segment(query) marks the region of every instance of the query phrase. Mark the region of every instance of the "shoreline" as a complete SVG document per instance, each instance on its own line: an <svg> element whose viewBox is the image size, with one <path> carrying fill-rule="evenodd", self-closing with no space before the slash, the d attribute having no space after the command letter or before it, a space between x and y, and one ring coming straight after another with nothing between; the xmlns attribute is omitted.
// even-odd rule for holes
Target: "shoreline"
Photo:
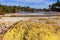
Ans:
<svg viewBox="0 0 60 40"><path fill-rule="evenodd" d="M56 14L54 15L4 15L0 16L0 18L3 17L47 17L56 16L60 16L58 13L58 15Z"/></svg>
<svg viewBox="0 0 60 40"><path fill-rule="evenodd" d="M44 17L47 16L45 17L52 16L60 16L60 12L44 12L42 13L9 13L2 15L0 15L0 17Z"/></svg>

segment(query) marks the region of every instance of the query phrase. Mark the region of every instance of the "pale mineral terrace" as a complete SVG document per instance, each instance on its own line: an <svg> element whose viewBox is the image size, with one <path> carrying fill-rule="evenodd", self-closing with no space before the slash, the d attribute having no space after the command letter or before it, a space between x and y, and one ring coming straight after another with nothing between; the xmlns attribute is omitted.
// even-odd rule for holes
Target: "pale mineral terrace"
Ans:
<svg viewBox="0 0 60 40"><path fill-rule="evenodd" d="M4 34L4 32L6 32L12 25L21 20L26 20L26 18L22 17L1 17L0 20L0 34Z"/></svg>
<svg viewBox="0 0 60 40"><path fill-rule="evenodd" d="M51 23L48 25L56 25L60 26L60 15L59 17L55 16L51 16L53 17L1 17L0 20L0 34L4 34L11 26L17 22L21 21L19 20L25 20L23 21L30 19L31 20L35 19L37 21L36 19L42 20L39 22L47 24L49 22Z"/></svg>

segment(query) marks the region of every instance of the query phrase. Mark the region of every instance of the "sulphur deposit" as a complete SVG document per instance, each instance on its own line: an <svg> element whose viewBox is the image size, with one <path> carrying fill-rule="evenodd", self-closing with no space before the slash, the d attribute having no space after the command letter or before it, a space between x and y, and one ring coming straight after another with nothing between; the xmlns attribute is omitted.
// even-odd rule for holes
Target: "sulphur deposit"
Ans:
<svg viewBox="0 0 60 40"><path fill-rule="evenodd" d="M54 19L50 18L43 18L45 19L41 18L31 18L31 19L24 21L22 21L24 20L20 21L10 28L5 34L3 38L3 40L60 40L60 18L52 18Z"/></svg>

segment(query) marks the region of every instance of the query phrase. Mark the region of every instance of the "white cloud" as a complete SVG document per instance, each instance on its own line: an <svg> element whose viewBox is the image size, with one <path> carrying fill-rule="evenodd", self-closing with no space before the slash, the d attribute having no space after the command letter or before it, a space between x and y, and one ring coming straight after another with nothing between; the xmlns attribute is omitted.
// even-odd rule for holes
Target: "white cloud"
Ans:
<svg viewBox="0 0 60 40"><path fill-rule="evenodd" d="M31 2L41 2L45 0L14 0L16 1L20 1Z"/></svg>

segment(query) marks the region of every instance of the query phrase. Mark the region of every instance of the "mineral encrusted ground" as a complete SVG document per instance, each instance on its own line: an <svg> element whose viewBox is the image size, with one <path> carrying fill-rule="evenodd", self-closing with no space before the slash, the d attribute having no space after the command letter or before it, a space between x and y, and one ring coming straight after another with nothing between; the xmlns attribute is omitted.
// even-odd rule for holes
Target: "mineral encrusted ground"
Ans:
<svg viewBox="0 0 60 40"><path fill-rule="evenodd" d="M3 38L3 40L59 40L60 38L60 17L43 17L45 18L41 17L36 17L34 18L30 18L27 20L22 20L20 21L9 29L5 34Z"/></svg>

